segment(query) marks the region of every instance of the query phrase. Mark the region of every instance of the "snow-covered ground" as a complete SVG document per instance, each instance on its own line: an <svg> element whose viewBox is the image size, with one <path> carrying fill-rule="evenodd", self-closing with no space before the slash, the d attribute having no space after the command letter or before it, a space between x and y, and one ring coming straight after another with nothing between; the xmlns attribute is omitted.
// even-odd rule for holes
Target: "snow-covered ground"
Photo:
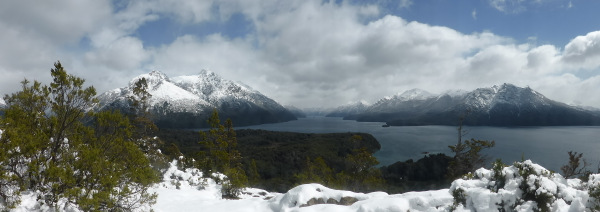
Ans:
<svg viewBox="0 0 600 212"><path fill-rule="evenodd" d="M335 212L394 212L421 211L425 212L442 211L498 211L501 207L508 211L532 212L544 207L543 211L591 211L587 208L595 206L596 200L588 195L588 189L600 185L600 174L591 175L587 182L576 179L565 179L559 174L553 173L530 161L525 161L511 166L492 169L479 169L471 177L454 181L449 189L399 194L391 195L383 192L361 193L331 189L318 184L307 184L298 186L285 193L272 193L259 189L247 188L239 200L221 199L221 186L211 179L203 178L201 172L196 169L179 170L176 162L172 162L161 183L150 189L158 194L157 203L151 207L140 208L140 211L192 211L267 212L271 211L300 212L330 211ZM39 206L34 196L30 193L22 196L22 203L13 211L39 211L48 209ZM452 193L464 199L456 202ZM72 207L65 211L78 211Z"/></svg>
<svg viewBox="0 0 600 212"><path fill-rule="evenodd" d="M214 211L243 212L294 211L303 212L322 211L345 212L355 211L368 212L380 211L384 212L403 211L444 211L447 206L452 204L453 199L447 189L422 192L411 192L403 194L392 195L382 192L376 192L365 194L327 188L319 184L307 184L298 186L283 194L279 193L272 193L259 189L250 188L245 190L240 200L221 199L220 186L210 179L203 179L200 172L196 169L187 169L183 171L177 169L176 163L172 163L171 167L164 176L164 182L154 187L153 191L158 193L157 203L153 207L154 211ZM317 204L310 206L305 205L310 202L315 203L321 201L325 203L329 202L332 204ZM357 201L350 205L340 205L342 201L350 203L353 201Z"/></svg>

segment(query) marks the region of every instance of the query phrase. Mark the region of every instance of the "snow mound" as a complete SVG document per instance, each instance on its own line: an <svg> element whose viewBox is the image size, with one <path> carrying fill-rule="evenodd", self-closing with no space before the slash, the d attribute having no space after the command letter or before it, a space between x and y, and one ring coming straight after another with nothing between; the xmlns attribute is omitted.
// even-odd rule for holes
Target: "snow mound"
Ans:
<svg viewBox="0 0 600 212"><path fill-rule="evenodd" d="M271 211L337 211L344 212L348 211L369 212L417 211L444 211L448 206L452 204L452 198L447 189L434 191L416 192L409 192L404 194L390 195L384 192L374 192L366 194L340 190L331 189L318 184L306 184L295 187L284 194L278 195L269 201Z"/></svg>

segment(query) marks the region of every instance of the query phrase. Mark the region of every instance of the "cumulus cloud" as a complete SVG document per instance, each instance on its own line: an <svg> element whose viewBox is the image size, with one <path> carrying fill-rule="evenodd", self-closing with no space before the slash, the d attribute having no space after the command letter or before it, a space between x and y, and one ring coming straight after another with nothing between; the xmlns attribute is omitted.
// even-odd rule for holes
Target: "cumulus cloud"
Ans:
<svg viewBox="0 0 600 212"><path fill-rule="evenodd" d="M12 27L21 32L37 35L37 39L41 39L60 44L76 44L80 38L96 30L97 27L103 24L111 14L111 6L109 1L81 0L51 0L45 1L23 0L21 1L2 1L2 7L0 7L0 18L1 22Z"/></svg>
<svg viewBox="0 0 600 212"><path fill-rule="evenodd" d="M157 16L161 16L173 18L182 23L187 24L199 23L210 20L213 18L212 8L214 3L212 0L194 1L180 1L158 0L148 0L146 1L128 1L128 5L123 10L119 12L123 20L129 20L125 23L133 24L134 28L144 23L145 19L153 20ZM136 20L141 22L135 22Z"/></svg>
<svg viewBox="0 0 600 212"><path fill-rule="evenodd" d="M553 99L578 104L600 106L600 102L584 96L580 89L595 90L600 88L600 77L591 71L600 68L600 32L593 32L575 38L564 47L549 45L538 46L534 43L518 43L511 39L488 32L466 34L447 27L409 21L397 16L381 14L378 5L356 5L346 2L325 2L318 0L277 1L273 0L257 1L232 0L228 1L186 1L170 4L162 0L126 1L117 8L103 1L93 4L101 10L76 3L67 8L66 14L96 14L88 20L65 20L56 16L43 21L45 15L37 14L27 20L6 19L1 12L0 27L4 30L0 37L0 74L0 92L13 92L22 76L33 77L43 76L56 60L61 59L68 70L86 79L101 91L123 86L134 76L156 69L173 76L195 74L204 69L212 70L226 78L241 81L282 103L305 107L332 106L363 99L373 102L380 98L414 88L420 88L435 92L442 92L448 89L472 89L506 82L531 87ZM252 22L253 29L250 33L234 38L218 33L207 35L180 34L170 43L151 48L135 34L138 28L153 21L169 18L183 25L191 25L224 21L234 14L240 14ZM491 0L490 4L505 11L512 10L525 1ZM33 13L37 10L21 5L12 5L13 15ZM68 26L74 29L73 33L62 37L59 29ZM39 25L38 20L58 27L50 28ZM583 78L581 72L592 73ZM87 42L84 48L76 44Z"/></svg>
<svg viewBox="0 0 600 212"><path fill-rule="evenodd" d="M600 66L600 31L594 31L596 32L591 32L584 36L578 36L569 42L565 47L563 60L567 63L577 68L586 69L594 69Z"/></svg>
<svg viewBox="0 0 600 212"><path fill-rule="evenodd" d="M48 80L38 76L47 76L53 63L58 60L65 61L69 60L69 50L76 49L82 38L95 32L97 26L101 26L111 14L111 7L109 1L65 0L33 1L28 0L21 1L2 1L2 7L0 7L0 27L2 31L0 35L0 73L0 93L9 93L18 89L18 82L25 78L47 81Z"/></svg>
<svg viewBox="0 0 600 212"><path fill-rule="evenodd" d="M235 78L240 75L250 76L259 74L256 71L262 60L257 57L258 53L250 46L250 42L243 40L229 40L218 34L214 34L204 38L200 38L190 35L182 36L178 38L171 44L156 50L156 54L154 55L153 66L158 69L168 71L174 75L197 74L203 69L207 69L215 71L224 77L229 78Z"/></svg>
<svg viewBox="0 0 600 212"><path fill-rule="evenodd" d="M150 55L144 48L141 40L130 36L120 38L104 46L100 46L85 54L84 61L88 63L91 66L105 66L111 69L118 70L132 70L141 66L144 61L148 59Z"/></svg>

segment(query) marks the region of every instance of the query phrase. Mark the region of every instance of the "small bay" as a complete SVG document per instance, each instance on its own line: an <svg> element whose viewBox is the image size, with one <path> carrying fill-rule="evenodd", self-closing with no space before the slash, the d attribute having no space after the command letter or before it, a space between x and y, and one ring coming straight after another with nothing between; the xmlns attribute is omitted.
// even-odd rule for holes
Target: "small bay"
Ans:
<svg viewBox="0 0 600 212"><path fill-rule="evenodd" d="M523 159L529 159L551 170L560 172L560 167L568 162L568 151L580 152L589 163L588 169L595 172L600 166L600 126L563 126L541 127L499 127L477 126L465 126L464 129L468 132L462 140L473 138L483 140L496 140L496 146L484 152L490 157L490 162L498 158L508 164ZM371 134L381 143L381 150L375 153L381 165L388 165L398 161L404 161L410 159L417 160L428 154L444 153L451 156L448 146L457 144L457 130L455 126L401 126L381 127L386 123L378 122L359 122L329 117L309 117L287 122L240 127L236 129L261 129L265 130L310 133L362 132Z"/></svg>

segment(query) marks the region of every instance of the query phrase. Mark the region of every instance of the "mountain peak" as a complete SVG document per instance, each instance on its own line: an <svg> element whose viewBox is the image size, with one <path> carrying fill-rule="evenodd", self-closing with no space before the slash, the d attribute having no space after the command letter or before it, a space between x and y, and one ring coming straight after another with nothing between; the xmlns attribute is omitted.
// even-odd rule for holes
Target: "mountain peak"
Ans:
<svg viewBox="0 0 600 212"><path fill-rule="evenodd" d="M368 105L366 106L371 105L365 100L360 100L358 101L350 101L345 104L341 105L342 106L346 106L361 105Z"/></svg>
<svg viewBox="0 0 600 212"><path fill-rule="evenodd" d="M217 75L213 72L205 69L202 69L199 74L199 75L204 76L210 76L212 77Z"/></svg>
<svg viewBox="0 0 600 212"><path fill-rule="evenodd" d="M153 87L159 84L163 81L169 81L169 79L166 74L163 73L157 70L154 70L146 74L142 74L138 76L133 78L129 83L130 86L133 86L135 82L136 82L141 79L144 78L147 80L149 86L152 87Z"/></svg>
<svg viewBox="0 0 600 212"><path fill-rule="evenodd" d="M448 90L441 94L440 96L447 95L451 97L456 97L463 96L469 93L470 92L465 90L459 89L451 89L453 90Z"/></svg>
<svg viewBox="0 0 600 212"><path fill-rule="evenodd" d="M151 71L151 72L147 74L148 78L152 79L156 79L163 80L168 79L167 75L157 70L155 70Z"/></svg>
<svg viewBox="0 0 600 212"><path fill-rule="evenodd" d="M424 90L416 88L408 90L397 96L399 99L408 100L423 100L434 96L434 95Z"/></svg>
<svg viewBox="0 0 600 212"><path fill-rule="evenodd" d="M366 111L366 110L370 105L364 100L359 100L361 101L351 102L349 103L338 107L329 112L326 116L331 117L342 117L350 115L354 115L362 113Z"/></svg>
<svg viewBox="0 0 600 212"><path fill-rule="evenodd" d="M546 97L539 93L528 87L523 88L509 83L505 83L500 85L496 85L486 88L479 88L468 94L466 103L472 107L488 111L499 104L504 104L513 105L520 107L523 105L549 105L550 103Z"/></svg>
<svg viewBox="0 0 600 212"><path fill-rule="evenodd" d="M494 93L510 93L510 95L521 95L526 93L533 94L540 96L544 96L530 88L529 86L525 87L520 87L513 84L507 83L505 83L501 85L496 85L491 88L496 92Z"/></svg>
<svg viewBox="0 0 600 212"><path fill-rule="evenodd" d="M515 91L523 89L523 88L517 86L513 84L508 83L504 83L500 85L496 85L492 86L493 89L499 92L500 91Z"/></svg>
<svg viewBox="0 0 600 212"><path fill-rule="evenodd" d="M165 74L157 70L154 70L150 72L149 71L148 75L153 76L166 76Z"/></svg>

